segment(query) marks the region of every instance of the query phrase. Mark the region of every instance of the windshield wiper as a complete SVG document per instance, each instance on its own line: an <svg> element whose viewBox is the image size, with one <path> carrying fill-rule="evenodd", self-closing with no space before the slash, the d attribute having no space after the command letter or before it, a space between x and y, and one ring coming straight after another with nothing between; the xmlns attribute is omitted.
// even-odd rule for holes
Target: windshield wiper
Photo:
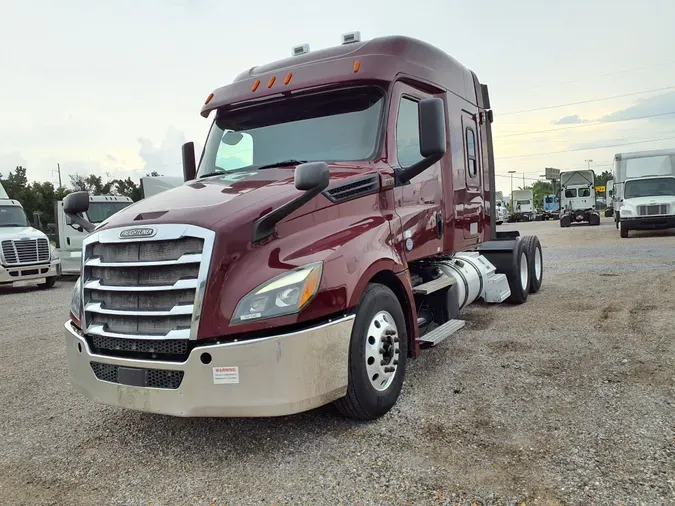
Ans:
<svg viewBox="0 0 675 506"><path fill-rule="evenodd" d="M304 160L288 159L290 160L281 161L268 164L258 167L258 170L266 169L271 168L283 167L293 165L298 165L307 162Z"/></svg>

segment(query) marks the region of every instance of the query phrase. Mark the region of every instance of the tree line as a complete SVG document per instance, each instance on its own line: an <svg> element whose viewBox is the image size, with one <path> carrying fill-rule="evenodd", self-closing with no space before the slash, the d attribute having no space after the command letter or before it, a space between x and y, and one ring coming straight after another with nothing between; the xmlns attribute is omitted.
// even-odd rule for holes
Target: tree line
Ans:
<svg viewBox="0 0 675 506"><path fill-rule="evenodd" d="M93 195L112 195L129 197L135 202L143 198L140 182L136 184L129 176L125 179L109 179L104 182L102 177L94 174L86 176L75 174L69 176L70 182L69 187L55 187L52 182L38 182L28 183L27 170L24 166L17 166L14 170L9 172L6 178L0 172L0 182L5 189L10 199L18 200L22 205L29 219L37 212L43 224L54 223L55 202L61 200L72 191L86 191ZM159 176L158 172L152 172L147 176Z"/></svg>

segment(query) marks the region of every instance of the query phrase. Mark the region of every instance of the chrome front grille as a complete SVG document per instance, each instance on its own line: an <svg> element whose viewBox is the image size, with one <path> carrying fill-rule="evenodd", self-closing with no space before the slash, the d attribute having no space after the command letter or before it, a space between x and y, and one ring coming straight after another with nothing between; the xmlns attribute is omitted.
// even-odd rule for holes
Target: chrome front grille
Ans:
<svg viewBox="0 0 675 506"><path fill-rule="evenodd" d="M125 356L136 353L145 358L167 359L166 355L185 355L188 350L187 340L196 338L200 312L215 234L211 231L188 225L158 225L153 228L158 232L151 238L120 239L120 231L135 227L106 230L93 234L84 241L82 281L83 319L82 325L90 342L102 355Z"/></svg>
<svg viewBox="0 0 675 506"><path fill-rule="evenodd" d="M638 206L638 214L641 216L652 216L665 215L669 214L669 205L665 204L658 204L654 205L644 205Z"/></svg>
<svg viewBox="0 0 675 506"><path fill-rule="evenodd" d="M49 261L50 257L49 241L45 238L37 239L3 240L1 246L6 265L20 265L40 263Z"/></svg>

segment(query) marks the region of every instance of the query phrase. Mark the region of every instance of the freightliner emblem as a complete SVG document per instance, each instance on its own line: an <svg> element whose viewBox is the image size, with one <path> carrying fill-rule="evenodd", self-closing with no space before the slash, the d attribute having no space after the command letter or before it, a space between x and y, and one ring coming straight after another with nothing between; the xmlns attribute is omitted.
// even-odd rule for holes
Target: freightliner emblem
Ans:
<svg viewBox="0 0 675 506"><path fill-rule="evenodd" d="M145 238L153 237L156 233L156 229L148 227L142 228L133 228L122 230L119 234L120 239Z"/></svg>

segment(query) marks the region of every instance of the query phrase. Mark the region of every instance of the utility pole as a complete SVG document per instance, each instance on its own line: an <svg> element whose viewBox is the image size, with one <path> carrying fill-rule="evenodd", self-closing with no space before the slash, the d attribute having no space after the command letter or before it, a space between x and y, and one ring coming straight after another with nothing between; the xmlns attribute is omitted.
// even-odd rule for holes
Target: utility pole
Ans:
<svg viewBox="0 0 675 506"><path fill-rule="evenodd" d="M586 159L588 160L584 160L587 162L588 166L588 170L590 170L590 164L594 161L591 159Z"/></svg>
<svg viewBox="0 0 675 506"><path fill-rule="evenodd" d="M62 186L61 174L60 167L60 163L57 163L57 170L53 170L52 173L57 172L58 174L59 184L59 188L63 187Z"/></svg>
<svg viewBox="0 0 675 506"><path fill-rule="evenodd" d="M525 188L525 173L523 173L523 188Z"/></svg>
<svg viewBox="0 0 675 506"><path fill-rule="evenodd" d="M512 198L513 190L513 174L517 171L512 170L507 172L511 175L511 196L510 194L511 208L513 212L513 196Z"/></svg>

